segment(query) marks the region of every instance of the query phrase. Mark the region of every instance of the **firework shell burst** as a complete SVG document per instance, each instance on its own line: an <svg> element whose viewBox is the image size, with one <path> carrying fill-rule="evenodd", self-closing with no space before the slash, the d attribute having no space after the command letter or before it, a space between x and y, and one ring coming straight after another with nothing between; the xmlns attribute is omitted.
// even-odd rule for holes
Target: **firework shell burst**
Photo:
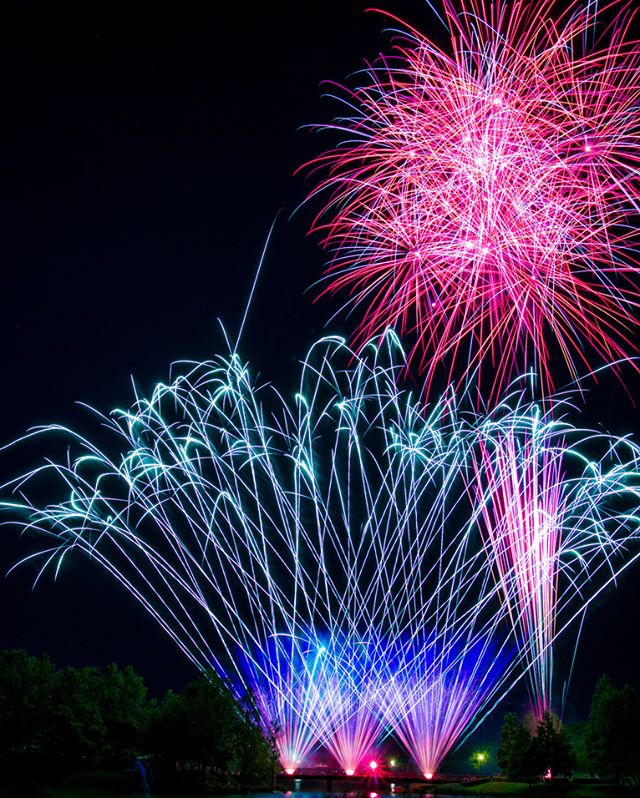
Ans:
<svg viewBox="0 0 640 798"><path fill-rule="evenodd" d="M239 695L253 695L266 732L277 731L281 765L293 772L319 744L330 751L345 771L359 770L379 736L393 731L423 772L436 772L448 750L470 732L521 678L529 680L537 707L547 701L547 673L556 636L574 624L592 598L638 555L629 549L637 531L639 451L630 441L576 428L560 419L569 399L556 400L554 415L542 414L519 387L488 415L465 409L474 403L450 390L428 406L399 386L406 360L394 333L358 354L336 337L315 343L303 363L298 392L290 398L256 382L235 351L212 362L188 365L171 383L157 385L150 397L138 396L131 408L100 417L103 444L62 427L48 427L28 435L23 445L47 444L46 462L8 485L17 496L1 504L8 516L42 542L28 559L58 573L66 558L82 552L124 586L200 669L214 668L235 681Z"/></svg>
<svg viewBox="0 0 640 798"><path fill-rule="evenodd" d="M451 373L477 376L484 368L492 374L494 398L526 363L535 368L547 392L553 388L550 361L557 352L575 378L591 352L611 363L629 355L634 348L628 337L638 300L637 217L639 200L640 48L629 36L632 3L573 2L567 8L549 0L536 3L445 0L442 18L451 40L444 50L406 25L391 55L380 58L358 75L360 85L352 90L337 85L332 93L345 110L327 129L336 131L341 143L302 168L319 180L309 199L319 198L322 206L311 227L331 254L324 292L345 297L343 307L360 319L354 338L357 347L391 326L412 336L412 359L426 372L427 388L439 363Z"/></svg>

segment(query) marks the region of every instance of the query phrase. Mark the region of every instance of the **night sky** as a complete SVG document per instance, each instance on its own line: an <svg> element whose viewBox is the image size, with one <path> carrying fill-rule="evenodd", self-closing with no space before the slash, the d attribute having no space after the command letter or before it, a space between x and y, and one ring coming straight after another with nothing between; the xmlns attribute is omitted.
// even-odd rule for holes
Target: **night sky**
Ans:
<svg viewBox="0 0 640 798"><path fill-rule="evenodd" d="M105 410L130 403L132 374L142 389L167 378L173 360L207 358L225 349L218 318L235 337L269 225L280 214L243 337L242 353L265 378L292 387L307 346L322 333L349 331L348 319L326 324L336 307L329 302L314 304L310 286L320 275L324 256L306 234L312 212L304 208L290 218L310 187L293 173L297 166L321 152L328 140L303 126L330 120L336 106L323 96L322 80L342 80L390 44L385 21L362 0L295 0L158 4L9 0L0 5L0 73L2 105L0 132L0 253L4 282L0 292L3 384L0 442L10 442L32 425L51 422L79 424L87 417L78 400ZM135 602L80 556L56 585L49 578L32 593L33 569L26 567L0 581L0 648L24 647L34 654L46 652L60 665L133 664L155 693L183 686L196 672ZM595 680L604 670L616 679L640 686L637 663L640 617L640 574L636 569L588 613L570 697L570 714L584 715ZM600 424L618 434L640 433L637 410L619 385L606 381L586 396L585 423ZM438 22L423 0L385 0L383 8L440 37ZM33 549L10 528L3 529L2 574L17 558ZM31 465L12 449L0 457L0 474L6 478ZM624 372L633 398L640 382L630 368Z"/></svg>

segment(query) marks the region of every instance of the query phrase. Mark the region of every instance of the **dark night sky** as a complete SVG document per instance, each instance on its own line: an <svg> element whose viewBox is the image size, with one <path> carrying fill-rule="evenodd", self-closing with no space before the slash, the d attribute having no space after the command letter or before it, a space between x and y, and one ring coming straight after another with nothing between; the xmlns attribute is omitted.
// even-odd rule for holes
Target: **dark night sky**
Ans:
<svg viewBox="0 0 640 798"><path fill-rule="evenodd" d="M73 404L80 399L104 410L130 401L130 374L144 387L167 377L172 360L208 358L224 347L216 318L236 332L266 233L275 215L281 213L244 336L243 353L266 378L291 381L308 344L326 329L331 305L314 305L307 289L319 276L323 259L314 241L304 237L310 213L288 217L307 192L302 178L292 176L295 167L322 150L322 140L300 126L329 119L335 106L320 97L322 79L342 80L389 43L382 17L364 12L366 0L203 2L145 5L137 1L71 4L68 0L8 0L0 6L0 74L2 105L0 132L0 245L4 284L0 295L3 381L0 440L6 443L34 424L61 421L75 425L85 412ZM195 672L137 606L86 561L79 558L60 583L30 589L34 573L26 567L0 581L0 648L25 647L32 653L48 652L58 664L133 664L155 692L182 686ZM636 571L624 579L619 591L589 611L571 696L580 715L596 678L604 669L616 678L638 684L636 639L640 622L640 582ZM636 411L618 387L593 390L584 415L617 433L640 432ZM423 0L385 0L383 7L428 32L438 24ZM0 561L4 570L29 546L6 528ZM26 465L5 451L0 462L1 473L7 477ZM632 378L630 393L637 395L638 382ZM329 329L346 332L345 321Z"/></svg>

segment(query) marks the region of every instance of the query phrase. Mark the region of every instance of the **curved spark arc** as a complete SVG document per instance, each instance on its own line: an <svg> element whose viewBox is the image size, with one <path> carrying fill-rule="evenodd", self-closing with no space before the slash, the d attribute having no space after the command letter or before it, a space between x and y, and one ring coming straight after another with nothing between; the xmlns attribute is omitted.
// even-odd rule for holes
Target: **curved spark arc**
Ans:
<svg viewBox="0 0 640 798"><path fill-rule="evenodd" d="M536 4L535 12L523 2L445 2L444 17L451 43L444 51L406 24L391 56L381 58L365 70L365 80L354 90L336 87L346 115L327 127L343 139L339 145L303 167L321 178L308 199L321 197L324 204L311 225L331 255L324 292L346 296L343 309L360 308L356 347L392 326L414 336L413 359L425 371L428 386L439 364L468 376L488 367L495 376L489 398L495 399L530 357L546 388L553 387L550 360L556 346L574 379L580 362L588 365L583 343L611 363L633 350L628 337L638 303L636 232L633 217L638 213L640 190L637 143L640 132L640 45L628 39L630 4L609 3L616 19L595 39L597 15L592 4L573 3L555 20L552 0Z"/></svg>
<svg viewBox="0 0 640 798"><path fill-rule="evenodd" d="M42 553L44 567L57 567L74 548L83 551L124 585L198 666L234 676L240 693L252 695L267 732L276 736L283 768L294 771L315 747L323 744L346 770L358 770L378 737L393 729L424 772L436 772L445 753L476 725L510 686L546 658L556 632L535 643L546 615L531 615L523 592L520 561L499 558L496 508L509 483L509 448L496 467L487 454L511 439L519 468L537 410L515 396L485 415L463 409L464 402L451 391L428 407L400 388L398 377L406 362L392 332L358 356L339 338L326 338L314 346L304 362L298 393L290 401L269 387L254 384L237 354L189 367L188 372L109 418L100 416L110 435L105 450L71 431L53 427L39 434L60 434L67 453L14 482L24 502L6 502L8 512L27 516L22 525L52 542ZM614 572L637 519L601 506L604 496L637 509L637 447L629 442L574 429L567 423L556 428L575 435L577 445L568 448L557 438L540 436L541 448L552 461L556 448L582 464L569 484L560 470L567 498L563 520L573 533L563 535L555 568L567 584L552 610L563 619L589 599L599 568ZM42 479L51 490L55 476L67 498L40 508L28 499ZM582 443L594 440L606 447L600 463L580 460ZM536 475L534 467L523 470L525 483ZM533 596L540 587L532 577L527 586Z"/></svg>

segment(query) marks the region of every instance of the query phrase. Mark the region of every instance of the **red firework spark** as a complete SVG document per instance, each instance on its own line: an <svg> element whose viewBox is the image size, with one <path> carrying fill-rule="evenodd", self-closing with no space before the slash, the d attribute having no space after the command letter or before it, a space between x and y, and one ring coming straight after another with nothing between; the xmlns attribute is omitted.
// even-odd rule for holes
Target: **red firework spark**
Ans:
<svg viewBox="0 0 640 798"><path fill-rule="evenodd" d="M324 292L347 294L344 308L358 307L363 314L355 335L358 346L390 327L414 334L413 356L430 381L437 364L448 358L450 376L461 362L467 375L489 365L495 375L494 394L529 357L548 388L553 386L547 337L553 338L573 377L577 376L577 361L589 365L584 343L610 363L633 351L627 335L638 303L635 215L640 201L639 154L640 46L630 38L631 4L611 3L597 14L613 18L608 25L597 24L595 3L574 3L554 20L555 0L532 3L480 0L444 0L444 18L451 38L446 52L409 27L390 55L367 67L365 84L353 91L337 88L348 114L329 127L340 132L342 144L306 165L323 176L310 197L325 196L324 206L311 225L332 255Z"/></svg>

